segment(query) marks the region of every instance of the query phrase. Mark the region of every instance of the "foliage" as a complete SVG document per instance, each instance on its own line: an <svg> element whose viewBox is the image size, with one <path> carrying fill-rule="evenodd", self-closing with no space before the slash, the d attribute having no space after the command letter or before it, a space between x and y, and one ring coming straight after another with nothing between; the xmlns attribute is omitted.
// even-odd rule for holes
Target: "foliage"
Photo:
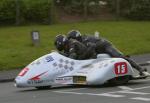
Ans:
<svg viewBox="0 0 150 103"><path fill-rule="evenodd" d="M17 9L19 9L19 15L18 13L19 17L18 18L21 23L21 24L26 23L45 23L43 24L50 23L51 21L51 17L50 19L51 13L51 9L50 11L51 4L51 0L0 0L0 22L1 26L3 24L14 24L16 22L16 18L17 14L16 14Z"/></svg>
<svg viewBox="0 0 150 103"><path fill-rule="evenodd" d="M130 10L128 15L127 16L132 19L135 20L150 20L150 0L136 0L135 4L133 4Z"/></svg>
<svg viewBox="0 0 150 103"><path fill-rule="evenodd" d="M132 20L150 20L150 0L4 0L0 0L0 25L9 24L17 24L17 20L18 21L22 24L32 23L36 23L49 24L53 22L55 18L55 14L57 14L57 10L55 10L55 6L53 4L57 5L56 7L60 9L60 13L63 10L67 13L71 15L76 15L83 16L81 15L87 16L96 15L101 13L107 12L107 10L111 10L112 13L118 15L118 10L119 12L119 16L128 18ZM102 7L104 6L100 4L100 1L102 2L103 1L107 2L107 4L105 8ZM116 5L120 5L119 8L117 8L118 6ZM51 2L54 1L56 2ZM100 11L103 10L105 11Z"/></svg>
<svg viewBox="0 0 150 103"><path fill-rule="evenodd" d="M0 24L5 23L14 23L15 21L15 6L16 6L14 1L12 0L0 0Z"/></svg>
<svg viewBox="0 0 150 103"><path fill-rule="evenodd" d="M118 0L119 1L120 9L120 16L126 17L132 20L150 20L150 0ZM116 12L116 8L117 2L116 2L117 0L108 0L109 7L111 8L112 12L116 13L114 12Z"/></svg>
<svg viewBox="0 0 150 103"><path fill-rule="evenodd" d="M97 13L99 5L98 6L98 1L100 0L61 0L59 4L59 7L61 5L66 12L66 13L73 14L80 14L80 15L84 13L85 7L87 7L87 11L90 15L92 13L93 14Z"/></svg>
<svg viewBox="0 0 150 103"><path fill-rule="evenodd" d="M45 24L50 22L50 2L47 0L29 0L31 1L26 1L26 9L24 17L26 21L32 22L43 23Z"/></svg>

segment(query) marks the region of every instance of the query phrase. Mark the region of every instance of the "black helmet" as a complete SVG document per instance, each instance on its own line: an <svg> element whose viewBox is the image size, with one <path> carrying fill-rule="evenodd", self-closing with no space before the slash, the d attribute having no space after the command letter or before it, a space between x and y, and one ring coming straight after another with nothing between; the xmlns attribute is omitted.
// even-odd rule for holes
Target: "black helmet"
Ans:
<svg viewBox="0 0 150 103"><path fill-rule="evenodd" d="M82 41L81 33L77 30L72 30L70 31L69 31L67 35L68 39L75 39L79 41Z"/></svg>
<svg viewBox="0 0 150 103"><path fill-rule="evenodd" d="M55 43L56 48L60 51L64 50L65 45L68 44L68 40L66 36L64 35L59 34L59 35L56 36Z"/></svg>

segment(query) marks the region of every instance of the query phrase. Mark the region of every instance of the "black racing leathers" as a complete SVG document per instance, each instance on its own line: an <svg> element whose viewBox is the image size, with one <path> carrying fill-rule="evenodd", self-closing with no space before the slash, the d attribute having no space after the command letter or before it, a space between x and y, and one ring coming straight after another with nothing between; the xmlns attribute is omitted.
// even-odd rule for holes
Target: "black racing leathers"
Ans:
<svg viewBox="0 0 150 103"><path fill-rule="evenodd" d="M93 53L91 52L95 49L93 48L88 48L82 43L74 39L70 39L68 45L66 45L64 50L64 54L70 58L75 59L81 60L90 58L90 56L86 56Z"/></svg>
<svg viewBox="0 0 150 103"><path fill-rule="evenodd" d="M123 53L122 53L116 48L112 45L112 43L107 40L103 38L99 38L92 36L84 36L82 40L83 44L88 45L89 43L93 43L94 46L93 46L95 49L96 54L106 53L110 55L112 57L117 57L122 58L128 61L131 65L133 67L139 71L139 72L143 72L145 70L142 68L135 62L130 58L123 55Z"/></svg>

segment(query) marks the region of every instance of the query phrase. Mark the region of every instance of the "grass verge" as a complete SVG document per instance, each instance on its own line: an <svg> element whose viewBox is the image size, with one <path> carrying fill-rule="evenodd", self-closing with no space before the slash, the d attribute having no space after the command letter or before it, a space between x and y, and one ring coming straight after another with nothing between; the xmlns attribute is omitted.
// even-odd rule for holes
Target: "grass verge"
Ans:
<svg viewBox="0 0 150 103"><path fill-rule="evenodd" d="M137 54L150 53L150 22L138 22L122 21L118 22L112 21L96 21L98 22L93 22L65 24L47 25L34 25L30 26L10 27L0 27L0 70L7 70L11 69L22 68L28 64L35 59L50 52L54 47L53 42L56 35L60 33L66 34L69 30L73 29L77 29L81 31L82 34L91 34L96 31L99 31L103 37L107 38L109 40L121 51L125 54L134 55L132 54ZM36 30L40 31L41 39L41 43L39 47L35 47L32 45L30 33L32 30Z"/></svg>

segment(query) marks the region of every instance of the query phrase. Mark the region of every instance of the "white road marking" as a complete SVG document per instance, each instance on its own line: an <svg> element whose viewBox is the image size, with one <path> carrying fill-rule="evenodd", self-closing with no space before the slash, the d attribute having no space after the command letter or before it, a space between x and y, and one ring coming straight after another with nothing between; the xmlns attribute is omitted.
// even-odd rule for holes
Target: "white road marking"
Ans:
<svg viewBox="0 0 150 103"><path fill-rule="evenodd" d="M137 97L133 98L129 98L131 99L144 101L150 101L150 98Z"/></svg>
<svg viewBox="0 0 150 103"><path fill-rule="evenodd" d="M123 95L119 95L106 93L98 94L101 96L114 97L126 97Z"/></svg>
<svg viewBox="0 0 150 103"><path fill-rule="evenodd" d="M147 86L143 87L135 88L131 90L129 91L138 90L149 88L150 88L150 86ZM124 91L128 91L126 90L122 90L118 91L108 92L104 92L110 94L108 93L112 94L110 93L116 93Z"/></svg>
<svg viewBox="0 0 150 103"><path fill-rule="evenodd" d="M144 86L146 87L141 87L133 89L134 90L138 90L143 89L150 88L150 86Z"/></svg>
<svg viewBox="0 0 150 103"><path fill-rule="evenodd" d="M75 91L84 89L88 89L89 88L84 88L70 89L57 91L53 91L53 92L67 94L83 95L100 96L111 97L116 98L123 97L127 97L124 95L119 95L114 93L120 93L131 94L146 95L150 94L150 93L138 92L134 92L134 90L138 90L150 88L150 86L147 86L135 88L131 88L127 86L119 86L117 87L123 89L118 91L109 92L99 93L101 94L97 93L90 93L76 92L72 92ZM129 98L132 99L146 101L150 101L150 98L147 98L138 97L134 98ZM150 79L145 79L147 80L140 80L143 81L150 81Z"/></svg>
<svg viewBox="0 0 150 103"><path fill-rule="evenodd" d="M68 92L58 91L54 91L54 92L66 94L71 94L84 95L88 95L97 96L101 96L114 97L116 98L121 97L126 97L123 95L118 95L105 93L100 94L92 93L87 93L73 92Z"/></svg>
<svg viewBox="0 0 150 103"><path fill-rule="evenodd" d="M150 94L150 93L138 92L126 91L121 91L118 93L123 93L130 94L134 94L145 95Z"/></svg>
<svg viewBox="0 0 150 103"><path fill-rule="evenodd" d="M147 61L147 63L150 63L150 61Z"/></svg>
<svg viewBox="0 0 150 103"><path fill-rule="evenodd" d="M138 90L143 89L150 88L150 86L144 86L146 87L135 88L131 90L123 90L111 92L99 93L101 94L93 93L88 93L74 92L70 92L76 90L86 89L88 88L84 88L72 89L68 90L54 91L52 91L58 93L71 94L85 95L103 96L112 97L126 97L123 95L117 95L113 93L124 93L128 94L126 93L131 94L136 94L143 95L150 94L150 93L136 92L131 92L134 90Z"/></svg>
<svg viewBox="0 0 150 103"><path fill-rule="evenodd" d="M120 88L124 90L134 90L132 88L125 86L118 86L118 88Z"/></svg>

